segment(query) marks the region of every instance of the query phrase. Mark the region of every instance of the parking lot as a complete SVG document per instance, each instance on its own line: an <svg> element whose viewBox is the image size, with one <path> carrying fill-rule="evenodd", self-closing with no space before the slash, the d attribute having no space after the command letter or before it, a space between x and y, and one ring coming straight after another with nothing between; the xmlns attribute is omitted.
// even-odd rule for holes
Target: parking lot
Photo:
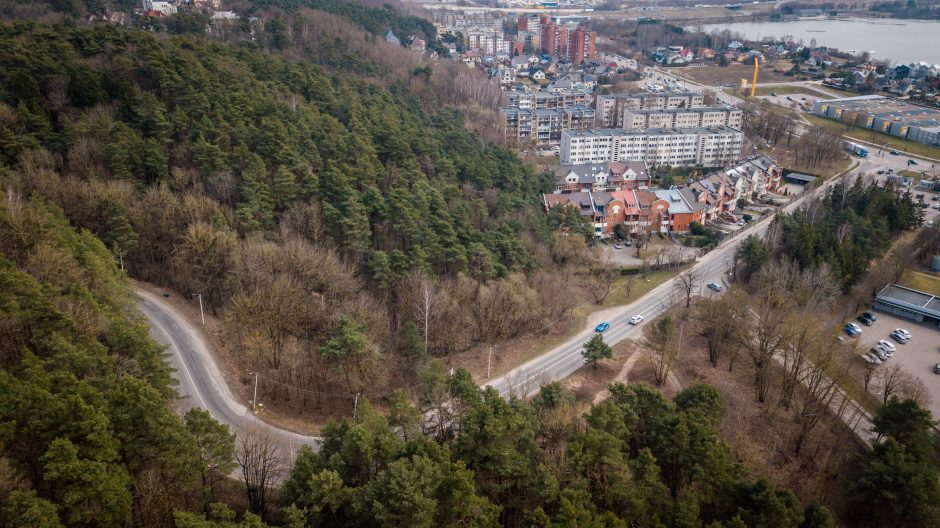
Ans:
<svg viewBox="0 0 940 528"><path fill-rule="evenodd" d="M871 327L862 326L863 332L858 338L863 345L862 350L867 351L878 341L883 339L895 345L897 352L878 368L882 368L898 363L908 372L923 381L931 398L931 403L927 406L936 418L940 418L940 376L932 372L933 365L940 363L940 329L920 324L910 320L896 317L880 312L874 312L878 318ZM911 332L912 338L905 344L900 344L888 336L896 328L903 328ZM870 387L875 392L877 387Z"/></svg>

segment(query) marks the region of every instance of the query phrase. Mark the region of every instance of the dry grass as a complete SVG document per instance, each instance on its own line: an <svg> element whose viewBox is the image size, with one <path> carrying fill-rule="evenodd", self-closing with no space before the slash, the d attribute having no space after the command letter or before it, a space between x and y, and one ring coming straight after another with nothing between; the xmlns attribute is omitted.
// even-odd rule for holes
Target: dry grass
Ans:
<svg viewBox="0 0 940 528"><path fill-rule="evenodd" d="M741 79L747 79L750 84L753 74L753 66L734 63L726 67L714 65L709 65L698 67L672 68L670 72L702 84L712 86L722 84L740 85ZM795 79L773 71L773 68L760 66L758 76L758 83L791 82Z"/></svg>
<svg viewBox="0 0 940 528"><path fill-rule="evenodd" d="M922 272L918 271L910 270L903 273L899 283L903 286L935 295L940 297L940 277L936 274Z"/></svg>

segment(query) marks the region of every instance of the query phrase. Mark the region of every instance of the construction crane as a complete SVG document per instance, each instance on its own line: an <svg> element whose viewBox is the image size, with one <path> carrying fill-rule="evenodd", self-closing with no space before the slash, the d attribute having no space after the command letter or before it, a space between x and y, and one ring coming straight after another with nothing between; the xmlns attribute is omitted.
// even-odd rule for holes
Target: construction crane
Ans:
<svg viewBox="0 0 940 528"><path fill-rule="evenodd" d="M753 76L750 93L750 97L754 97L755 93L757 79L759 62L757 55L754 58L754 69Z"/></svg>

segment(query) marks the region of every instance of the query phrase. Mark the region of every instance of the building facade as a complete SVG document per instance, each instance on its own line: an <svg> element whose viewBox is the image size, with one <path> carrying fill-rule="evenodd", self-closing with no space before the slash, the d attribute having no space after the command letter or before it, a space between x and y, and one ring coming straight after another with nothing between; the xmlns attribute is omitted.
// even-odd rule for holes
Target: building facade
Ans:
<svg viewBox="0 0 940 528"><path fill-rule="evenodd" d="M625 128L624 120L624 110L634 110L649 109L647 110L690 108L702 107L704 103L704 98L702 94L691 92L668 91L666 92L652 92L633 94L620 94L598 95L595 104L597 118L596 127L601 128Z"/></svg>
<svg viewBox="0 0 940 528"><path fill-rule="evenodd" d="M696 128L722 125L740 129L742 124L742 111L730 106L715 106L713 107L654 109L624 109L622 118L623 128Z"/></svg>
<svg viewBox="0 0 940 528"><path fill-rule="evenodd" d="M724 126L715 126L686 129L635 129L627 130L613 129L571 130L561 133L560 157L562 165L633 161L644 161L651 166L723 166L736 161L741 157L742 134L739 130Z"/></svg>
<svg viewBox="0 0 940 528"><path fill-rule="evenodd" d="M520 142L530 142L541 145L559 144L563 132L569 130L582 130L590 128L594 120L594 109L584 105L575 105L570 107L545 109L502 108L501 112L503 119L504 135L507 140L514 140Z"/></svg>

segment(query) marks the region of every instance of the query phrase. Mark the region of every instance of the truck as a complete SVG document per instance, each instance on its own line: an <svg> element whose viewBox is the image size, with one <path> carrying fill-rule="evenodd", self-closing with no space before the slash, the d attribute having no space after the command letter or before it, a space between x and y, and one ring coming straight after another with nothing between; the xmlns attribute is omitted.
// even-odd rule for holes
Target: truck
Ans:
<svg viewBox="0 0 940 528"><path fill-rule="evenodd" d="M843 146L846 150L855 155L859 157L863 158L867 157L868 151L863 147L855 143L849 142L845 142Z"/></svg>

